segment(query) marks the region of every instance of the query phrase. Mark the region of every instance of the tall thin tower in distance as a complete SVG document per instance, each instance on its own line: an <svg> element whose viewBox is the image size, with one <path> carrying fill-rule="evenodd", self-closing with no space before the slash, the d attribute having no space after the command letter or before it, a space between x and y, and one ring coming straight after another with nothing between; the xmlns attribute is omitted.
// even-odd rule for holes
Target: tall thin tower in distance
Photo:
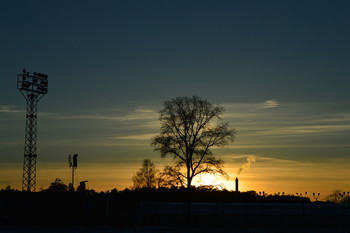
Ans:
<svg viewBox="0 0 350 233"><path fill-rule="evenodd" d="M75 169L77 168L78 164L77 160L78 154L74 154L73 156L71 155L70 154L68 158L69 162L69 167L73 168L72 169L72 180L71 185L72 183L72 188L74 191L74 181Z"/></svg>
<svg viewBox="0 0 350 233"><path fill-rule="evenodd" d="M23 174L22 183L22 191L32 192L36 190L36 174L37 142L36 144L37 136L37 106L38 102L44 95L48 93L48 75L34 72L35 73L31 74L25 70L23 70L23 73L17 76L17 89L21 91L22 94L26 100L27 104L26 119L25 135L24 156Z"/></svg>

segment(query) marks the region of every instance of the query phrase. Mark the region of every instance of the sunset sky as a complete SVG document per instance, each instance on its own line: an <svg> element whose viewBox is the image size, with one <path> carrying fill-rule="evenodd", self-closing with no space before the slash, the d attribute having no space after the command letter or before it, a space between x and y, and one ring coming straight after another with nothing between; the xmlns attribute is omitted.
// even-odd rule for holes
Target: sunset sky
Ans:
<svg viewBox="0 0 350 233"><path fill-rule="evenodd" d="M151 159L159 169L172 162L163 158L150 147L151 138L159 132L158 113L165 101L175 97L196 95L213 103L222 105L225 109L223 117L238 133L235 142L223 149L215 149L215 154L225 161L225 168L231 179L227 181L215 180L231 190L238 170L250 157L256 160L239 175L241 191L252 190L274 193L280 192L291 193L319 192L325 195L335 189L350 190L350 1L261 1L257 0L239 1L111 1L74 1L13 0L0 2L0 66L1 70L0 101L0 189L8 185L21 189L23 157L26 102L16 87L17 76L24 68L31 72L41 72L49 75L49 93L40 100L38 110L37 190L45 188L58 176L67 184L71 181L67 159L69 154L79 153L76 182L89 179L87 186L97 190L123 189L132 186L131 178L146 157Z"/></svg>

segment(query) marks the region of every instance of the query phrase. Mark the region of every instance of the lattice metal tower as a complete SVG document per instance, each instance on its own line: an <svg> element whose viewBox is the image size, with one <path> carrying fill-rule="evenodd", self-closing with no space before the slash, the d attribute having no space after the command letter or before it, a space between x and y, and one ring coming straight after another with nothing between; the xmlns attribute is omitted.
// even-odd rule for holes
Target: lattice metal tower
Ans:
<svg viewBox="0 0 350 233"><path fill-rule="evenodd" d="M73 168L72 169L72 180L71 185L72 183L72 188L74 191L74 179L75 171L78 165L77 159L78 155L79 154L75 154L72 156L73 155L69 155L68 159L69 163L69 167Z"/></svg>
<svg viewBox="0 0 350 233"><path fill-rule="evenodd" d="M23 73L18 75L17 80L17 89L19 89L26 100L27 104L26 121L25 135L24 156L23 174L22 183L22 191L26 191L30 192L35 191L36 187L36 172L37 142L36 144L37 136L37 103L44 95L48 93L48 75L34 72L35 73L31 74L25 70L23 70Z"/></svg>

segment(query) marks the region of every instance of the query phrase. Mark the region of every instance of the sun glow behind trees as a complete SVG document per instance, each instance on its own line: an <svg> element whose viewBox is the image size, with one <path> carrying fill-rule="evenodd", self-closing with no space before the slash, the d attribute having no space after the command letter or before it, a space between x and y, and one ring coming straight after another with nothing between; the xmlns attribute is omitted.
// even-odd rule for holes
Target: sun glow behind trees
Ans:
<svg viewBox="0 0 350 233"><path fill-rule="evenodd" d="M320 200L337 188L345 191L349 188L347 177L350 177L350 172L347 166L349 161L330 166L328 162L319 163L316 167L314 163L308 163L297 161L278 159L260 156L252 168L242 173L239 179L239 186L241 191L255 190L272 194L285 192L287 194L291 194L308 192L309 194L321 192ZM81 163L76 175L76 181L89 180L86 188L102 191L111 190L115 188L121 190L132 187L131 176L139 169L142 159L134 163L125 163L121 164L115 163ZM47 188L52 181L57 177L62 179L64 183L69 183L71 179L71 171L67 168L66 163L52 163L48 164L38 163L38 168L37 190ZM228 180L220 178L209 177L202 183L206 185L214 182L218 183L222 182L227 190L234 190L234 180L238 169L241 163L229 162L241 160L242 155L227 155L225 159L226 161L224 168L227 172L229 176ZM5 169L0 169L0 177L6 177L0 188L5 188L8 184L13 188L20 189L20 179L22 172L21 166L8 164ZM156 167L161 171L166 162L159 159L160 160L155 160ZM326 169L336 170L336 173L324 173ZM198 181L193 183L197 185Z"/></svg>
<svg viewBox="0 0 350 233"><path fill-rule="evenodd" d="M226 186L231 189L238 170L248 155L256 155L258 159L251 167L240 174L240 190L253 190L269 192L324 192L350 187L349 178L350 137L349 46L350 30L345 30L350 22L349 1L337 1L336 5L325 1L269 1L202 1L200 5L194 1L163 1L159 4L137 1L109 1L101 4L97 1L74 1L67 6L66 1L48 1L44 3L31 1L3 1L0 17L3 31L2 40L2 81L0 97L0 187L19 187L23 160L23 117L26 109L21 95L15 90L15 75L24 65L30 69L43 69L52 76L51 91L41 106L38 141L37 188L49 185L57 176L69 184L70 173L66 165L66 155L76 152L81 155L81 165L77 172L77 180L89 180L88 187L100 190L129 188L132 183L130 178L144 158L150 158L161 169L172 160L161 160L150 146L150 141L159 131L158 113L164 100L179 96L199 95L225 108L224 117L238 132L235 143L222 150L213 149L213 153L225 161L224 168L230 177Z"/></svg>
<svg viewBox="0 0 350 233"><path fill-rule="evenodd" d="M277 107L266 108L265 100L258 103L231 103L223 104L225 109L224 118L238 130L236 143L223 149L215 148L212 152L224 161L224 168L230 178L224 182L227 189L234 189L234 180L241 165L245 163L248 155L255 155L258 160L247 170L243 171L240 177L240 191L250 190L263 191L270 193L281 192L291 193L308 191L308 193L319 192L324 195L335 189L347 190L348 182L346 178L350 176L347 166L350 162L346 156L350 146L345 142L349 137L350 127L349 120L350 113L346 109L344 104L286 103L279 101ZM138 168L141 161L146 157L150 158L160 170L172 160L162 160L157 153L153 152L150 143L152 136L156 135L159 128L157 113L161 106L141 105L130 111L122 113L112 109L99 110L91 109L77 115L65 113L40 113L41 131L39 138L39 150L37 188L46 187L58 176L66 183L70 183L70 171L66 165L66 156L73 151L77 151L81 156L81 165L77 172L77 180L89 180L88 187L98 190L124 189L132 186L131 176ZM19 188L22 165L23 109L13 106L8 106L0 113L7 125L2 128L7 136L2 142L6 150L1 154L0 187L10 186ZM18 137L14 138L13 132L18 132Z"/></svg>
<svg viewBox="0 0 350 233"><path fill-rule="evenodd" d="M229 124L222 119L224 108L218 105L215 105L206 100L202 99L196 96L190 97L178 97L164 103L164 107L159 114L159 119L161 123L160 133L152 139L152 145L155 151L159 152L162 158L172 157L174 165L168 166L167 170L174 176L181 186L189 188L193 185L192 181L197 176L203 173L218 174L225 175L225 171L222 168L223 160L219 159L212 153L212 148L217 147L221 148L233 142L236 134L235 130L229 128Z"/></svg>

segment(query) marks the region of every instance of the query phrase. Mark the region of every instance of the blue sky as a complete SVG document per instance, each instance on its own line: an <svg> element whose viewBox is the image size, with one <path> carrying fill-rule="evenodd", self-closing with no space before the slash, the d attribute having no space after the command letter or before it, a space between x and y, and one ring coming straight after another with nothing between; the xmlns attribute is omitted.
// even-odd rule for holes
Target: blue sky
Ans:
<svg viewBox="0 0 350 233"><path fill-rule="evenodd" d="M288 179L300 185L298 176L313 169L313 181L320 175L319 169L330 169L332 174L340 174L327 183L315 182L324 189L347 188L350 184L346 180L350 174L340 165L347 164L350 153L350 96L349 91L350 31L349 1L73 1L1 1L0 6L0 24L2 31L0 47L1 86L0 93L0 166L12 166L19 171L10 180L4 171L0 177L0 187L9 184L20 187L23 156L25 115L25 100L16 88L16 76L24 68L32 72L40 72L49 74L49 92L39 103L38 138L39 151L38 166L44 166L42 173L38 169L38 185L46 186L57 177L69 180L66 158L69 153L80 153L79 161L87 167L122 166L126 171L122 174L112 169L104 172L115 176L107 181L90 181L91 188L100 187L103 182L123 188L131 184L131 176L144 157L152 158L160 167L169 161L162 160L150 147L150 138L160 131L156 113L162 108L163 102L175 97L197 95L213 103L223 105L226 110L224 117L238 133L235 143L223 150L218 150L217 154L225 160L232 177L248 155L254 155L258 158L252 167L241 175L247 178L263 165L267 176L258 173L250 179L250 189L270 189L262 185L265 178L274 182L273 192ZM291 172L284 176L280 170L271 175L267 170L272 171L282 160L290 165ZM311 167L301 171L299 163L306 163ZM306 181L299 189L310 186Z"/></svg>

